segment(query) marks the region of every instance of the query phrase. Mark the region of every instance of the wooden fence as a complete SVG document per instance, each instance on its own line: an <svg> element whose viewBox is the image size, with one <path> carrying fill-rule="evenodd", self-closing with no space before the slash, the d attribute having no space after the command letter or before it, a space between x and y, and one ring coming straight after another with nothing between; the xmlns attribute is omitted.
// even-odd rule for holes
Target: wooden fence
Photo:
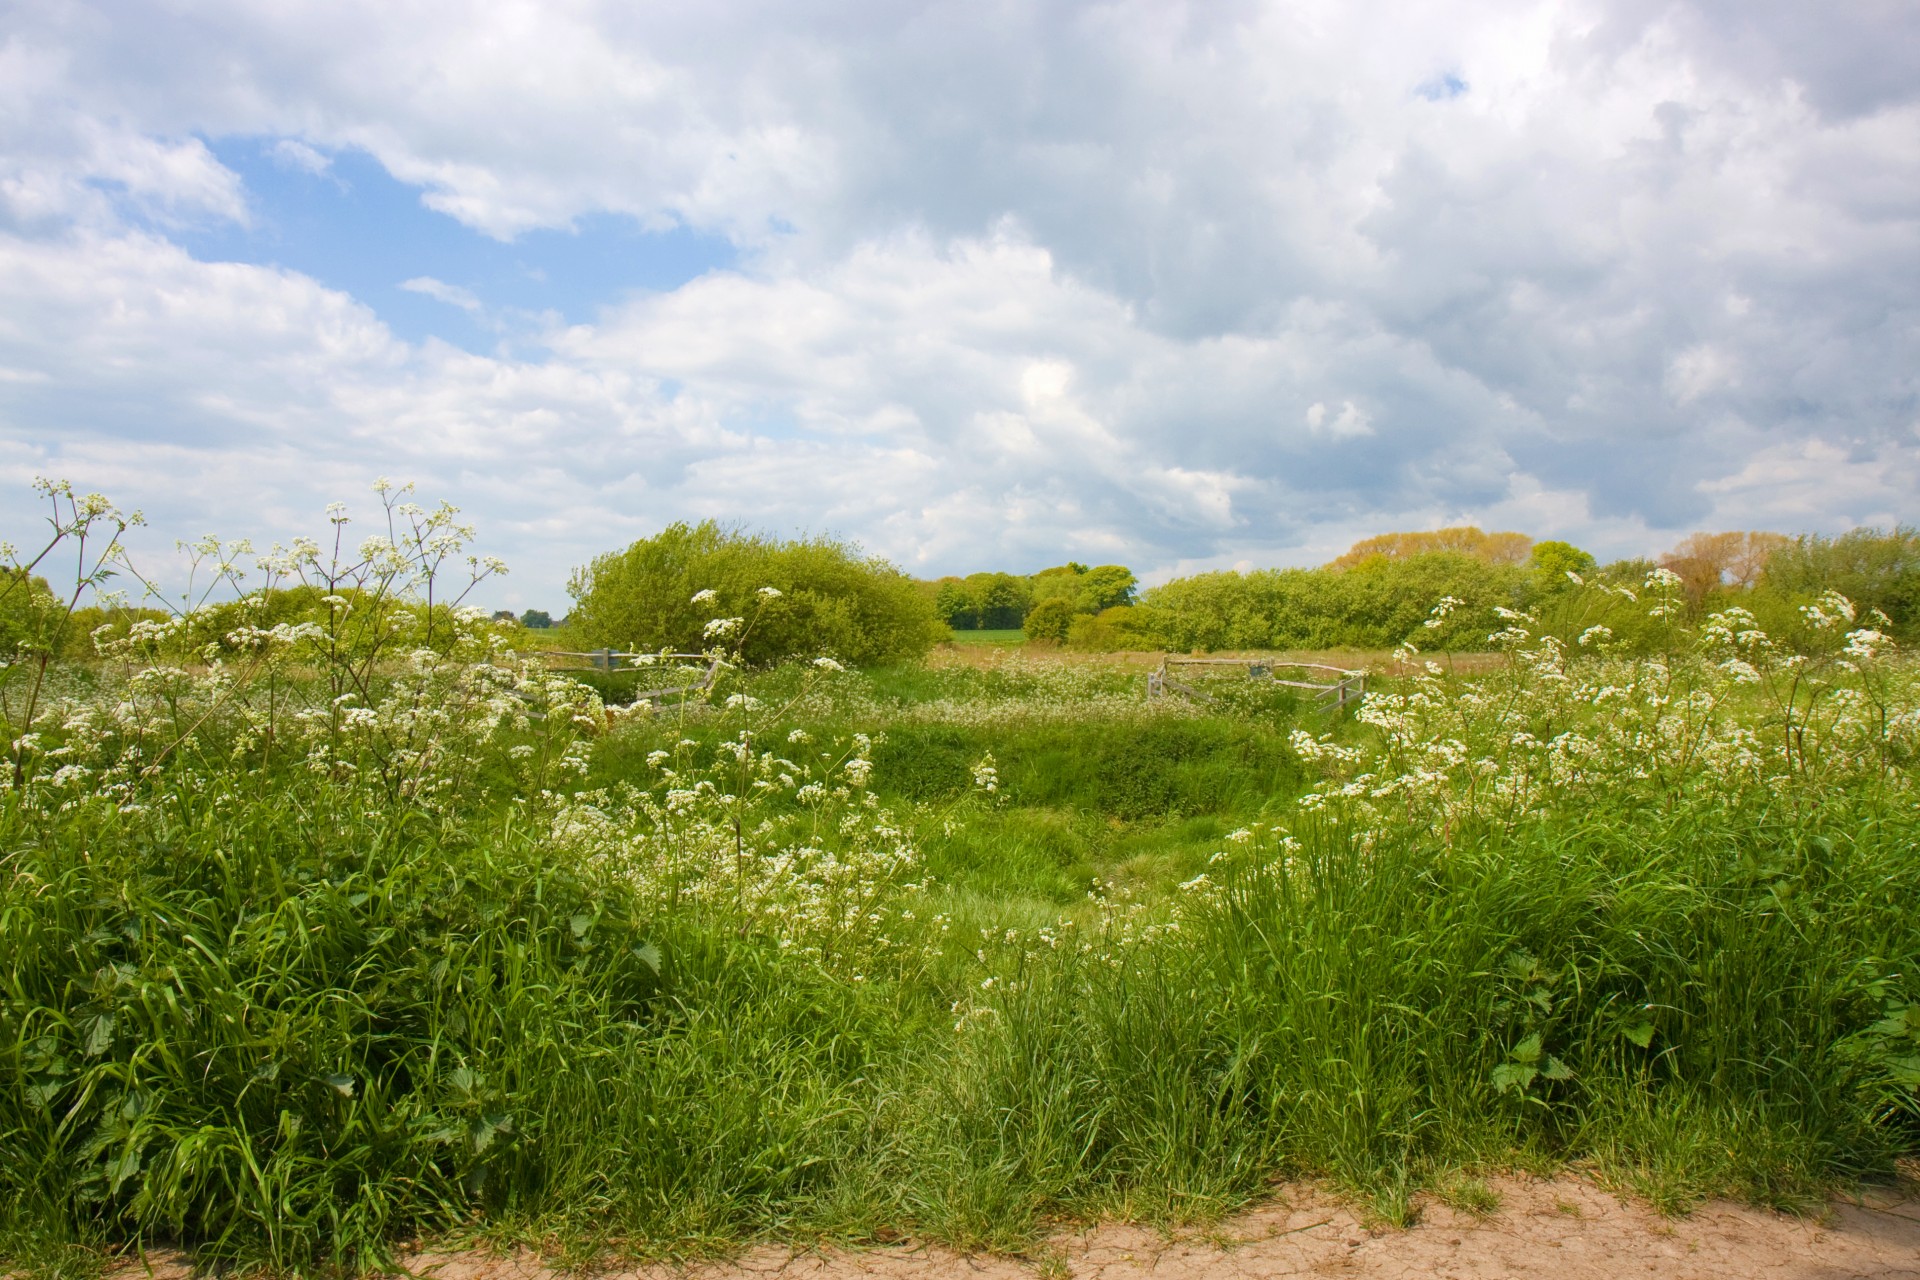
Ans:
<svg viewBox="0 0 1920 1280"><path fill-rule="evenodd" d="M710 690L726 662L705 654L616 651L611 648L592 651L541 651L540 655L556 670L636 671L656 666L676 663L694 669L705 663L705 673L698 680L635 692L633 702L656 702L671 697L683 697Z"/></svg>
<svg viewBox="0 0 1920 1280"><path fill-rule="evenodd" d="M1248 679L1270 682L1282 686L1315 691L1316 710L1343 711L1351 703L1357 703L1365 692L1366 673L1317 663L1279 662L1269 659L1199 658L1165 657L1159 668L1149 673L1147 691L1149 699L1176 693L1195 701L1210 703L1217 701L1214 696L1176 677L1176 668L1236 667L1245 669ZM1307 680L1278 678L1276 671L1324 672L1335 679Z"/></svg>

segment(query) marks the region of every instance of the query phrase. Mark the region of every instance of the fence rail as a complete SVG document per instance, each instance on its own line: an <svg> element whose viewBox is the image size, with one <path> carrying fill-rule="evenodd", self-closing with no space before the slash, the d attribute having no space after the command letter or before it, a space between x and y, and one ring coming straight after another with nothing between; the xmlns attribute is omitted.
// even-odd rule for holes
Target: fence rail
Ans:
<svg viewBox="0 0 1920 1280"><path fill-rule="evenodd" d="M618 651L609 648L591 651L542 650L538 653L556 670L636 671L650 667L675 663L697 668L699 664L706 664L705 674L696 681L635 692L633 702L653 702L669 697L684 696L707 691L717 679L721 669L727 665L723 660L704 654ZM576 665L555 665L553 659L574 660Z"/></svg>
<svg viewBox="0 0 1920 1280"><path fill-rule="evenodd" d="M1365 695L1366 672L1307 662L1278 662L1266 659L1194 658L1166 657L1158 668L1148 674L1147 694L1150 699L1176 693L1193 701L1214 704L1218 699L1193 685L1175 678L1173 669L1189 667L1234 667L1246 669L1247 678L1289 687L1315 691L1316 710L1342 711ZM1278 678L1275 671L1326 672L1338 678L1333 680L1299 680Z"/></svg>

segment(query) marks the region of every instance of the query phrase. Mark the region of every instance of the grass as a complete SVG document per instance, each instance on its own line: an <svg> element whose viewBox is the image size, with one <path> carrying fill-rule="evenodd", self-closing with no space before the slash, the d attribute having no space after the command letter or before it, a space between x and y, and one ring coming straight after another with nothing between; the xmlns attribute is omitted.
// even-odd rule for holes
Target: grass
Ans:
<svg viewBox="0 0 1920 1280"><path fill-rule="evenodd" d="M1027 642L1023 629L964 629L950 628L950 643L957 646L1021 646Z"/></svg>
<svg viewBox="0 0 1920 1280"><path fill-rule="evenodd" d="M1622 771L1512 811L1483 772L1376 800L1399 729L1318 718L1287 697L1148 709L1126 665L1007 662L812 676L786 668L732 686L734 709L641 716L560 751L565 714L505 722L435 765L451 782L402 792L378 780L382 756L274 757L217 714L125 803L14 788L0 802L0 1106L0 1257L28 1274L85 1271L103 1244L182 1242L204 1263L306 1271L379 1267L399 1240L446 1234L535 1243L565 1255L697 1256L761 1237L878 1240L909 1233L971 1248L1026 1249L1063 1215L1202 1221L1258 1198L1277 1176L1314 1175L1349 1189L1385 1221L1407 1221L1423 1191L1474 1214L1498 1207L1476 1170L1580 1162L1667 1209L1719 1192L1796 1206L1919 1149L1902 1012L1920 997L1920 810L1911 802L1911 754L1751 786L1694 761L1672 776ZM1436 707L1469 726L1563 713L1524 688L1450 682Z"/></svg>

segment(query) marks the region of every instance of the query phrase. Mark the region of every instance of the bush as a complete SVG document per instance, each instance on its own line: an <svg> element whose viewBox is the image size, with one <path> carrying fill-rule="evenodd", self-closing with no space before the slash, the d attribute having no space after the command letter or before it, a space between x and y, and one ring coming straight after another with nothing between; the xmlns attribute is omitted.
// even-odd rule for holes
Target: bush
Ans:
<svg viewBox="0 0 1920 1280"><path fill-rule="evenodd" d="M1041 600L1027 617L1024 627L1027 638L1031 641L1055 644L1064 644L1076 617L1072 604L1062 596Z"/></svg>
<svg viewBox="0 0 1920 1280"><path fill-rule="evenodd" d="M699 652L709 647L708 621L717 616L743 618L738 639L740 654L750 663L765 664L787 657L829 655L864 666L922 657L946 633L931 604L910 579L882 559L863 557L855 547L826 538L784 541L753 535L708 521L694 527L680 522L621 551L603 555L575 574L569 588L576 602L568 620L569 633L585 646Z"/></svg>
<svg viewBox="0 0 1920 1280"><path fill-rule="evenodd" d="M1121 650L1154 650L1161 647L1161 638L1154 626L1154 614L1128 605L1117 605L1105 609L1096 615L1075 617L1069 630L1068 641L1075 648L1106 652Z"/></svg>

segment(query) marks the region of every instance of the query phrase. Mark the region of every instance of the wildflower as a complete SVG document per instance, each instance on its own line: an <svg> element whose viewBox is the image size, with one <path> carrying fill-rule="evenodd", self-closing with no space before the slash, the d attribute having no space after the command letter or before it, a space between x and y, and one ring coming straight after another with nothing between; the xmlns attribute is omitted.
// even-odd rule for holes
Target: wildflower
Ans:
<svg viewBox="0 0 1920 1280"><path fill-rule="evenodd" d="M690 599L690 604L699 605L709 603L717 599L717 592L709 587L696 592Z"/></svg>

